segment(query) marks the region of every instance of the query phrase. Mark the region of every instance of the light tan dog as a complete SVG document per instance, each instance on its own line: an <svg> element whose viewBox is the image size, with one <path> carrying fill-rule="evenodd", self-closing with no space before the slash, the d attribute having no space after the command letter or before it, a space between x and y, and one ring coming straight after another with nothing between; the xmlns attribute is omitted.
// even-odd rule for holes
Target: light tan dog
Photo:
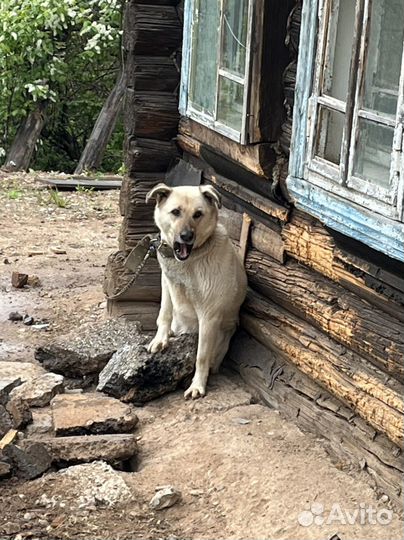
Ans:
<svg viewBox="0 0 404 540"><path fill-rule="evenodd" d="M234 332L238 323L239 309L245 297L247 284L246 274L241 261L230 240L224 227L218 223L218 210L221 206L220 194L211 185L195 186L184 186L172 188L160 183L147 194L146 200L156 199L154 218L161 235L161 240L169 246L169 254L159 251L158 258L162 271L162 293L161 306L157 322L158 331L148 347L149 353L164 350L169 344L169 338L171 334L199 333L195 373L191 385L185 392L184 397L198 398L205 395L209 371L217 371L228 349L230 339Z"/></svg>

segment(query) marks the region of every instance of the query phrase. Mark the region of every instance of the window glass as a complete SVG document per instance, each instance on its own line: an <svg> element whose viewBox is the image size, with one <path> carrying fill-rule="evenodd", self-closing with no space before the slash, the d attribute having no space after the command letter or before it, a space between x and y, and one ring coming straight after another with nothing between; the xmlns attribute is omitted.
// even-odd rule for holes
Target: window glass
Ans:
<svg viewBox="0 0 404 540"><path fill-rule="evenodd" d="M315 151L316 155L339 166L341 154L341 147L343 132L345 115L339 112L328 109L324 107L320 106L318 118Z"/></svg>
<svg viewBox="0 0 404 540"><path fill-rule="evenodd" d="M241 132L242 128L243 108L244 86L237 83L224 77L220 77L219 84L218 115L218 120L235 130Z"/></svg>
<svg viewBox="0 0 404 540"><path fill-rule="evenodd" d="M395 116L396 112L404 35L404 0L372 0L371 5L371 23L367 53L364 101L365 107L383 114Z"/></svg>
<svg viewBox="0 0 404 540"><path fill-rule="evenodd" d="M351 54L354 34L355 8L355 0L333 0L331 8L331 17L328 30L328 47L324 75L324 93L345 102L347 98L349 77L350 73Z"/></svg>
<svg viewBox="0 0 404 540"><path fill-rule="evenodd" d="M222 53L221 67L222 67L244 78L245 71L248 18L248 0L224 0L223 5L223 30Z"/></svg>
<svg viewBox="0 0 404 540"><path fill-rule="evenodd" d="M368 120L359 118L359 138L355 149L354 170L354 175L359 176L373 183L382 187L388 188L390 183L390 174L391 156L394 132L393 128L374 123Z"/></svg>
<svg viewBox="0 0 404 540"><path fill-rule="evenodd" d="M189 98L193 106L213 117L215 111L216 97L217 71L218 57L217 59L219 29L220 21L219 2L209 2L206 0L195 0L196 4L193 23L191 69L190 86Z"/></svg>

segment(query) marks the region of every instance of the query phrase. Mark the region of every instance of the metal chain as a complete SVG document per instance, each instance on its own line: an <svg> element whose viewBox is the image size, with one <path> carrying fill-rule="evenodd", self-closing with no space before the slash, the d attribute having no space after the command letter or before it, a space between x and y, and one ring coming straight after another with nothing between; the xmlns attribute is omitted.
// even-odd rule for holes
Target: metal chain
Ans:
<svg viewBox="0 0 404 540"><path fill-rule="evenodd" d="M132 277L127 284L125 284L123 288L113 295L110 296L106 295L107 300L114 300L120 297L132 287L136 281L139 275L154 249L155 248L149 248L143 260Z"/></svg>

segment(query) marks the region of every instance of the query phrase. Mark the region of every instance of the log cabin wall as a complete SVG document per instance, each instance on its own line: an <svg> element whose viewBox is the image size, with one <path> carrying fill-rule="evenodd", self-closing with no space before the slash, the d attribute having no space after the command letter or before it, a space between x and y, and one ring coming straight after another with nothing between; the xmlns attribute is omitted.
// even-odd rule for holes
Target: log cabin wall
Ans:
<svg viewBox="0 0 404 540"><path fill-rule="evenodd" d="M283 105L273 119L274 124L268 131L268 140L252 145L242 146L187 118L178 119L172 103L178 76L168 61L178 45L180 34L172 2L161 2L170 14L172 36L154 49L145 47L146 33L139 39L136 34L149 25L150 39L153 26L161 20L156 8L152 19L143 16L144 3L129 2L127 21L127 51L130 73L126 104L128 175L121 193L121 210L124 217L119 252L110 257L106 277L107 291L116 291L129 277L123 267L124 256L142 234L153 229L151 207L144 204L144 196L149 187L161 180L170 160L178 153L186 160L203 171L203 181L215 185L225 199L222 219L235 243L239 240L243 211L253 219L245 265L251 287L241 313L241 329L235 338L229 354L229 362L265 402L279 409L302 428L322 437L329 452L340 466L359 467L368 473L376 485L399 507L401 495L403 428L404 335L404 268L392 260L329 230L314 218L293 208L289 201L286 188L301 10L300 2L291 1L288 5L288 16L277 20L278 31L268 46L278 46L278 66L283 72L277 83L281 86ZM158 268L152 263L134 291L130 290L124 302L110 302L110 312L143 319L146 325L152 325L159 299ZM170 75L149 90L163 65ZM162 100L153 99L155 91L162 95ZM176 133L176 147L171 140Z"/></svg>
<svg viewBox="0 0 404 540"><path fill-rule="evenodd" d="M178 105L178 93L180 78L180 54L182 38L182 14L179 0L128 0L126 6L123 43L125 68L127 73L127 83L124 105L126 174L120 194L120 210L123 220L120 231L119 250L109 256L104 281L104 292L111 297L120 291L133 275L123 264L130 251L144 235L155 231L151 204L146 205L145 196L152 186L164 180L166 170L179 154L174 139L177 133L179 120ZM115 300L108 300L108 311L110 315L134 318L141 321L145 329L154 329L159 307L160 293L160 272L156 259L150 259L136 283L136 288L132 288Z"/></svg>

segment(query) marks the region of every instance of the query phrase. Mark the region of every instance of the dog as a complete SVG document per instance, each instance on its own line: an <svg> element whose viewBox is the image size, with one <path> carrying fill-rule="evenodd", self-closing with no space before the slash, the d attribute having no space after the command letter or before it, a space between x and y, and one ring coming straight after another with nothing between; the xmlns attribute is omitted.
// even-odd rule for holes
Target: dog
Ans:
<svg viewBox="0 0 404 540"><path fill-rule="evenodd" d="M245 298L247 286L247 277L241 260L229 238L225 229L218 221L218 211L221 207L221 196L212 185L170 187L164 184L158 184L146 195L146 202L155 199L154 219L161 236L161 245L165 245L167 249L157 251L158 260L162 271L161 282L162 295L156 334L148 346L148 351L153 353L167 349L170 336L188 333L198 333L198 344L195 371L191 384L184 394L185 398L196 399L205 395L209 372L216 373L228 349L230 340L237 327L240 307Z"/></svg>

